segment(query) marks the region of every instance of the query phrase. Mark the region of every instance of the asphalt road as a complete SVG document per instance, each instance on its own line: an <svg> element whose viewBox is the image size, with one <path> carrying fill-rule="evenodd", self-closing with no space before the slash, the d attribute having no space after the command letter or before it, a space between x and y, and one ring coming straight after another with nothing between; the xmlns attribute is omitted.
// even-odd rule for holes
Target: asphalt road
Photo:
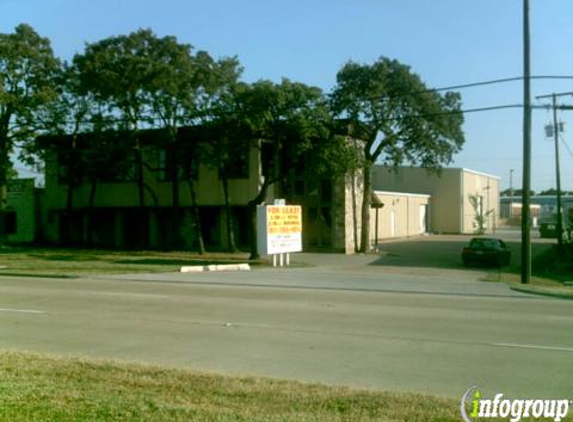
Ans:
<svg viewBox="0 0 573 422"><path fill-rule="evenodd" d="M477 281L482 275L480 271L450 270L447 277L427 268L400 269L379 267L371 257L357 256L342 264L338 255L317 258L333 262L312 268L255 270L248 273L219 273L187 275L141 275L129 277L78 279L56 279L0 278L0 348L29 350L69 355L133 360L228 374L248 374L382 390L411 391L458 397L475 384L488 396L498 391L514 397L572 397L573 307L570 301L530 297L509 290L505 285Z"/></svg>

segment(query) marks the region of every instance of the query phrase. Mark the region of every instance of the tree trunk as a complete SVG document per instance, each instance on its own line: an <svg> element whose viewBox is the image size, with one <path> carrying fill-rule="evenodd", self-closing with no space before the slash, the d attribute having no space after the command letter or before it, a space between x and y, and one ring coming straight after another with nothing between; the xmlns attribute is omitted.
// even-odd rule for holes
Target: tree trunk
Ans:
<svg viewBox="0 0 573 422"><path fill-rule="evenodd" d="M180 223L181 218L180 213L179 183L179 175L177 161L176 149L174 144L172 144L168 152L170 156L170 172L172 196L172 215L170 227L173 247L178 248L181 246Z"/></svg>
<svg viewBox="0 0 573 422"><path fill-rule="evenodd" d="M7 145L7 140L3 139L0 139L0 246L6 245L7 239L7 232L5 211L7 206L8 178L8 170L10 163Z"/></svg>
<svg viewBox="0 0 573 422"><path fill-rule="evenodd" d="M188 181L192 205L192 212L193 218L197 232L198 252L202 256L205 252L204 239L203 239L201 219L199 209L197 202L196 190L195 189L194 182L191 178Z"/></svg>
<svg viewBox="0 0 573 422"><path fill-rule="evenodd" d="M234 230L233 217L231 213L230 198L228 182L228 179L224 171L221 171L221 179L223 187L224 194L225 208L226 219L227 237L227 242L229 251L233 253L238 251L237 250L234 237Z"/></svg>
<svg viewBox="0 0 573 422"><path fill-rule="evenodd" d="M139 206L139 211L142 218L145 214L149 220L149 216L145 212L145 186L143 170L144 170L143 159L140 140L137 132L134 136L136 137L135 143L135 147L136 175L136 180L138 192ZM149 244L149 228L147 223L143 230L142 243L143 243L142 247L147 247Z"/></svg>
<svg viewBox="0 0 573 422"><path fill-rule="evenodd" d="M88 246L93 246L93 227L94 213L95 197L97 186L97 179L94 178L92 181L90 193L89 198L87 213L87 223L86 238L84 243Z"/></svg>
<svg viewBox="0 0 573 422"><path fill-rule="evenodd" d="M256 216L257 205L249 201L248 207L249 225L249 235L250 255L249 259L253 260L261 258L258 252L257 233L257 214Z"/></svg>
<svg viewBox="0 0 573 422"><path fill-rule="evenodd" d="M73 208L73 201L75 186L75 172L77 167L75 161L75 139L73 139L70 153L67 162L67 187L66 210L64 216L67 220L69 222L67 227L62 234L64 244L68 244L71 243L71 236L70 229L74 226L71 223L73 220L72 212Z"/></svg>
<svg viewBox="0 0 573 422"><path fill-rule="evenodd" d="M370 216L371 194L371 162L366 161L363 168L363 193L362 210L361 233L361 241L360 252L365 253L369 252L370 248Z"/></svg>
<svg viewBox="0 0 573 422"><path fill-rule="evenodd" d="M352 193L352 212L353 228L354 248L354 252L357 253L359 252L359 247L358 226L357 209L356 186L356 172L352 171L351 177L352 187L351 189Z"/></svg>

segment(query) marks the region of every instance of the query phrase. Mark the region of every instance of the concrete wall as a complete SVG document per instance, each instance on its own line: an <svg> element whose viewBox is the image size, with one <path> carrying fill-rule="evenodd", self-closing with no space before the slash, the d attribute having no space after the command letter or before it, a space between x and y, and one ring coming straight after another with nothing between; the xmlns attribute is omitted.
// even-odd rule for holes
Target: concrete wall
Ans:
<svg viewBox="0 0 573 422"><path fill-rule="evenodd" d="M36 217L35 196L34 179L16 179L8 181L7 198L7 206L6 211L9 213L15 212L16 232L8 235L8 241L12 242L21 243L33 242L35 238L36 228Z"/></svg>
<svg viewBox="0 0 573 422"><path fill-rule="evenodd" d="M416 236L429 232L430 228L430 222L429 207L430 199L429 195L409 194L401 193L377 191L374 193L385 206L377 210L373 208L371 210L371 243L375 244L379 241L392 238ZM426 215L422 223L422 217Z"/></svg>

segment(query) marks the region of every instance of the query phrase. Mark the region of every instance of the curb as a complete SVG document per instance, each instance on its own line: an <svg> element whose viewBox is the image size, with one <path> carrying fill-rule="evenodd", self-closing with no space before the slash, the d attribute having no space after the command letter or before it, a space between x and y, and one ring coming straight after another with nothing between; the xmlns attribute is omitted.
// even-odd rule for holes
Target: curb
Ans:
<svg viewBox="0 0 573 422"><path fill-rule="evenodd" d="M522 288L510 286L510 289L517 292L529 294L534 295L543 296L561 299L568 300L573 300L573 297L563 294L557 292L553 292L545 290L541 290L537 291L529 290L525 288Z"/></svg>
<svg viewBox="0 0 573 422"><path fill-rule="evenodd" d="M220 271L250 271L250 265L246 263L240 264L215 265L197 266L185 266L181 267L179 272L182 273L205 272Z"/></svg>
<svg viewBox="0 0 573 422"><path fill-rule="evenodd" d="M82 277L80 275L70 274L56 274L40 273L36 274L32 273L20 273L0 272L0 277L12 277L35 278L39 278L62 279L78 279Z"/></svg>

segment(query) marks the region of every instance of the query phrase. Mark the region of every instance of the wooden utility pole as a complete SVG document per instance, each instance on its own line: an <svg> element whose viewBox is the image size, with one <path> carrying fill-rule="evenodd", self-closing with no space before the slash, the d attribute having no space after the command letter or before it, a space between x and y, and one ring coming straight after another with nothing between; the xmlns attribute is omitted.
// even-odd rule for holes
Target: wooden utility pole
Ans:
<svg viewBox="0 0 573 422"><path fill-rule="evenodd" d="M572 96L573 93L569 92L556 94L556 93L547 95L537 96L536 99L548 98L552 98L553 118L553 134L555 146L556 183L556 208L557 206L556 215L556 227L558 242L558 252L560 255L563 251L563 227L562 204L561 182L560 171L559 139L560 126L557 119L557 109L571 109L567 106L557 106L557 97L566 96Z"/></svg>
<svg viewBox="0 0 573 422"><path fill-rule="evenodd" d="M529 20L529 0L524 0L523 5L523 37L524 43L523 47L524 69L523 87L524 97L523 132L523 174L522 197L522 217L521 272L521 284L529 284L531 279L531 243L530 220L530 199L531 177L531 106L530 83L530 43Z"/></svg>
<svg viewBox="0 0 573 422"><path fill-rule="evenodd" d="M557 120L556 99L556 94L552 94L553 115L554 125L555 158L556 172L557 207L557 219L556 223L558 242L558 253L561 254L563 250L563 236L562 213L561 188L560 173L559 144L559 129Z"/></svg>

